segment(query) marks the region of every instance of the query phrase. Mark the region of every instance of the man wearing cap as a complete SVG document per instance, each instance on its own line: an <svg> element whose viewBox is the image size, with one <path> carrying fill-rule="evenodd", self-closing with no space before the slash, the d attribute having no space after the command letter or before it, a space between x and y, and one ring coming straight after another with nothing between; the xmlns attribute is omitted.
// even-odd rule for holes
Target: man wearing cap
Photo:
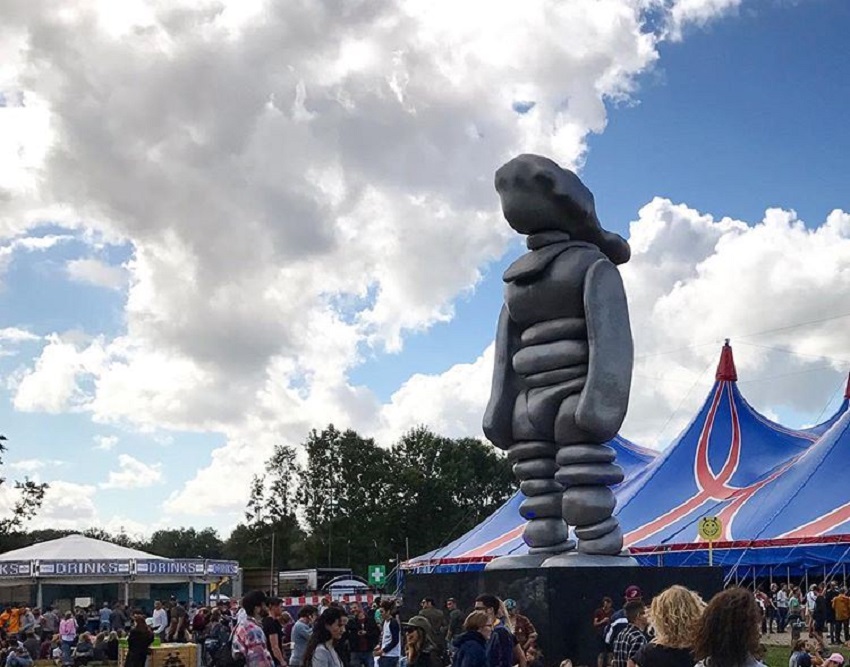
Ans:
<svg viewBox="0 0 850 667"><path fill-rule="evenodd" d="M245 667L273 667L273 662L268 650L266 637L260 624L262 617L267 611L267 598L264 592L258 590L247 593L242 600L242 608L245 613L233 633L232 646L233 656L241 655L245 660Z"/></svg>
<svg viewBox="0 0 850 667"><path fill-rule="evenodd" d="M628 625L628 621L626 611L626 605L632 601L642 602L642 591L637 585L629 585L624 592L624 607L617 611L612 615L604 636L604 643L612 650L616 639L620 632Z"/></svg>
<svg viewBox="0 0 850 667"><path fill-rule="evenodd" d="M509 615L517 642L524 652L526 652L535 645L538 634L530 619L518 612L517 604L515 600L509 598L504 600L505 607Z"/></svg>
<svg viewBox="0 0 850 667"><path fill-rule="evenodd" d="M421 607L419 615L429 621L431 629L429 634L438 651L441 660L445 649L444 639L446 635L446 620L442 611L436 607L434 599L430 597L425 597L421 602Z"/></svg>

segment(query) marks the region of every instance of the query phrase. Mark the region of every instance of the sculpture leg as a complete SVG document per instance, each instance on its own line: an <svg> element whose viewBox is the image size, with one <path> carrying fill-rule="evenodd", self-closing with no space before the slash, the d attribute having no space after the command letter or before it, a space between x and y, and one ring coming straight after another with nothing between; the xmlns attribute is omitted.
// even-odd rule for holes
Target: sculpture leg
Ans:
<svg viewBox="0 0 850 667"><path fill-rule="evenodd" d="M515 475L520 481L520 488L526 498L520 507L520 513L528 522L524 530L523 539L529 547L529 554L546 554L559 553L574 548L574 543L568 539L568 528L562 517L562 487L553 479L558 467L555 458L555 442L543 441L520 441L510 448L508 458L514 462L513 469Z"/></svg>
<svg viewBox="0 0 850 667"><path fill-rule="evenodd" d="M592 434L584 432L575 424L575 412L578 396L571 396L563 401L557 416L555 432L558 445L556 460L558 468L554 478L563 486L562 515L567 523L574 526L580 553L591 555L618 555L622 552L623 538L618 520L612 515L617 503L611 487L623 481L624 475L621 467L614 462L616 454L612 448L594 441Z"/></svg>

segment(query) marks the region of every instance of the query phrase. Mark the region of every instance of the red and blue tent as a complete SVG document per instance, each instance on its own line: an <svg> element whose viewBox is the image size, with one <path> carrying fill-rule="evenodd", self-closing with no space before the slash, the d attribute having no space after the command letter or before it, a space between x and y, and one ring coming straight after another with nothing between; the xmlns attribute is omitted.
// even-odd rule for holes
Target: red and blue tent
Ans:
<svg viewBox="0 0 850 667"><path fill-rule="evenodd" d="M527 552L527 547L523 541L522 536L526 521L520 516L519 507L526 497L518 490L505 504L483 522L465 534L446 545L414 559L405 564L407 569L414 569L420 572L445 572L481 569L486 562L497 556ZM622 466L627 480L638 478L656 456L658 452L640 447L618 435L608 444L616 450L618 464Z"/></svg>
<svg viewBox="0 0 850 667"><path fill-rule="evenodd" d="M824 449L829 447L831 464L843 469L838 461L850 462L850 451L841 454L849 445L835 447L835 433L847 424L850 381L843 402L834 416L819 425L805 429L789 429L766 418L749 405L739 390L732 350L728 343L723 347L713 388L692 422L660 456L619 437L611 443L618 451L618 460L626 470L626 481L615 489L618 500L617 514L625 534L625 543L643 564L706 564L708 546L698 542L696 525L703 516L718 516L724 524L723 542L715 543L715 562L737 573L739 569L781 565L796 572L820 564L837 562L850 542L839 534L844 524L839 524L825 532L798 530L803 525L821 526L818 522L840 511L850 516L850 485L846 497L824 492L820 483L804 471L822 471L830 469L813 463ZM524 497L517 493L501 508L476 528L445 546L411 560L406 566L423 572L479 568L495 556L526 552L522 537L524 523L517 510Z"/></svg>
<svg viewBox="0 0 850 667"><path fill-rule="evenodd" d="M730 576L798 575L814 569L826 577L840 567L842 576L850 551L850 487L839 476L850 460L850 412L846 411L847 397L838 414L829 420L830 426L814 444L775 471L766 474L756 483L739 490L718 507L715 513L724 519L725 541L714 544L713 562L726 568ZM661 545L639 550L642 561L672 565L701 565L707 563L707 545L695 542L666 546Z"/></svg>

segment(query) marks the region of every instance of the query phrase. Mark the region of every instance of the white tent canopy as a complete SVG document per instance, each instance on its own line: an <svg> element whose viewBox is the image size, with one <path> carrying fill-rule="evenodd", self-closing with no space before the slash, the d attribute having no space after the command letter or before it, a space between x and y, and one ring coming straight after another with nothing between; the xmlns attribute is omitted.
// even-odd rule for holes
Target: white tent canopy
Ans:
<svg viewBox="0 0 850 667"><path fill-rule="evenodd" d="M15 550L0 554L0 562L6 561L77 560L114 560L137 559L156 559L167 560L162 557L142 551L91 538L77 534L35 544Z"/></svg>
<svg viewBox="0 0 850 667"><path fill-rule="evenodd" d="M238 573L238 562L197 558L165 558L157 555L80 535L76 534L0 554L0 586L36 585L38 603L40 607L43 584L64 585L124 584L125 602L129 596L130 584L163 584L188 583L190 598L195 582L205 586L211 581Z"/></svg>

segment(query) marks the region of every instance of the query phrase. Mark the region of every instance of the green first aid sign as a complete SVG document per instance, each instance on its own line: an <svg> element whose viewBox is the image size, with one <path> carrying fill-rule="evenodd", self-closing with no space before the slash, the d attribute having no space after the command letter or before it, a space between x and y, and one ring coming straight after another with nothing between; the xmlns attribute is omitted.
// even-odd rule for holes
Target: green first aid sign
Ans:
<svg viewBox="0 0 850 667"><path fill-rule="evenodd" d="M386 567L383 565L370 565L368 571L368 581L370 585L379 586L385 583L386 577Z"/></svg>

